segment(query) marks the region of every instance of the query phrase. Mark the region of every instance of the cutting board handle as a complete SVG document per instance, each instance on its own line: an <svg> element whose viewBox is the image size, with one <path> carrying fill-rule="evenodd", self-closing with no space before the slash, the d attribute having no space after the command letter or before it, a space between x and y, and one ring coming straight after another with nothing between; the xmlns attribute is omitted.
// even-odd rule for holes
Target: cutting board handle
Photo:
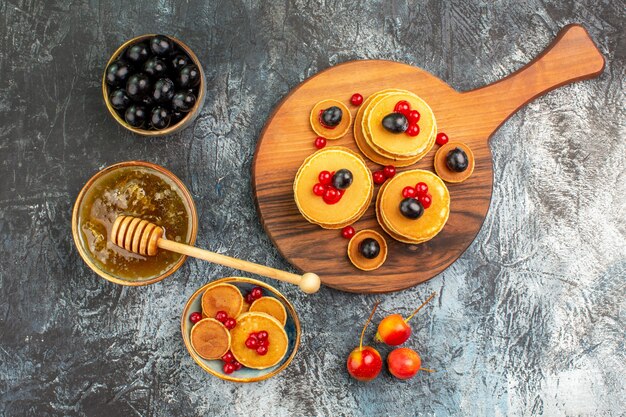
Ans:
<svg viewBox="0 0 626 417"><path fill-rule="evenodd" d="M483 129L488 128L492 133L514 113L520 108L535 98L563 85L576 81L596 77L602 73L605 65L604 58L583 26L576 24L572 24L563 28L551 45L544 50L541 54L528 64L514 73L492 84L462 94L464 107L473 112L481 122Z"/></svg>

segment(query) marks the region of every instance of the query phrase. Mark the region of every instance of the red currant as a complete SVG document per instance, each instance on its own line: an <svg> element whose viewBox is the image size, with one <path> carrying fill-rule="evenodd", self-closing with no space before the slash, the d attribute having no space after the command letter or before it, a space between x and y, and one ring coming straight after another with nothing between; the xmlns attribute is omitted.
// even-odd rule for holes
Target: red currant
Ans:
<svg viewBox="0 0 626 417"><path fill-rule="evenodd" d="M341 232L343 238L350 239L355 235L355 229L351 226L347 226L343 228Z"/></svg>
<svg viewBox="0 0 626 417"><path fill-rule="evenodd" d="M261 298L263 295L263 291L261 287L257 286L251 290L251 294L252 296L255 300Z"/></svg>
<svg viewBox="0 0 626 417"><path fill-rule="evenodd" d="M361 94L357 93L353 94L350 100L352 105L357 106L361 105L363 101L363 97Z"/></svg>
<svg viewBox="0 0 626 417"><path fill-rule="evenodd" d="M415 187L416 193L418 196L427 194L428 192L428 188L427 184L423 182L418 182Z"/></svg>
<svg viewBox="0 0 626 417"><path fill-rule="evenodd" d="M216 320L217 320L222 323L225 323L228 318L228 316L226 312L224 311L218 311L215 316Z"/></svg>
<svg viewBox="0 0 626 417"><path fill-rule="evenodd" d="M259 340L266 340L268 337L268 332L266 331L259 331L257 334L258 341Z"/></svg>
<svg viewBox="0 0 626 417"><path fill-rule="evenodd" d="M408 186L402 190L402 194L404 198L412 198L416 196L416 192L415 188Z"/></svg>
<svg viewBox="0 0 626 417"><path fill-rule="evenodd" d="M384 167L383 172L385 178L390 178L394 177L396 173L396 169L394 166L390 165Z"/></svg>
<svg viewBox="0 0 626 417"><path fill-rule="evenodd" d="M383 171L377 171L373 173L373 179L374 183L379 185L385 182L386 178Z"/></svg>
<svg viewBox="0 0 626 417"><path fill-rule="evenodd" d="M447 135L445 133L441 132L437 134L436 139L436 143L441 146L442 146L448 143L449 139Z"/></svg>
<svg viewBox="0 0 626 417"><path fill-rule="evenodd" d="M323 195L325 190L325 186L319 183L318 183L314 185L313 189L313 193L318 196L322 196Z"/></svg>
<svg viewBox="0 0 626 417"><path fill-rule="evenodd" d="M234 372L235 370L235 366L231 363L225 363L223 367L223 372L226 374L230 374Z"/></svg>
<svg viewBox="0 0 626 417"><path fill-rule="evenodd" d="M268 353L268 347L264 346L258 346L256 349L257 354L262 355L262 356Z"/></svg>
<svg viewBox="0 0 626 417"><path fill-rule="evenodd" d="M432 197L430 194L426 193L426 194L419 195L418 198L424 209L428 209L431 206L432 202Z"/></svg>
<svg viewBox="0 0 626 417"><path fill-rule="evenodd" d="M224 361L226 363L231 363L234 361L234 357L232 353L233 352L228 351L227 353L222 356L222 361Z"/></svg>
<svg viewBox="0 0 626 417"><path fill-rule="evenodd" d="M416 110L412 110L408 113L407 117L409 124L417 124L420 118L420 113Z"/></svg>
<svg viewBox="0 0 626 417"><path fill-rule="evenodd" d="M257 339L256 338L248 337L248 338L245 343L246 347L250 349L256 349L259 345L259 343Z"/></svg>
<svg viewBox="0 0 626 417"><path fill-rule="evenodd" d="M321 149L325 147L327 143L326 139L322 137L317 137L314 142L314 144L317 149Z"/></svg>
<svg viewBox="0 0 626 417"><path fill-rule="evenodd" d="M269 347L269 343L270 344L268 339L263 339L265 340L259 341L259 346Z"/></svg>
<svg viewBox="0 0 626 417"><path fill-rule="evenodd" d="M397 102L394 108L394 112L403 113L406 117L410 111L410 103L404 100L402 100Z"/></svg>
<svg viewBox="0 0 626 417"><path fill-rule="evenodd" d="M194 312L190 314L189 319L191 322L191 323L195 324L196 323L202 319L202 317L201 313L197 312Z"/></svg>
<svg viewBox="0 0 626 417"><path fill-rule="evenodd" d="M338 202L341 198L342 194L338 190L331 186L329 186L325 191L323 197L323 199L326 204L334 204Z"/></svg>
<svg viewBox="0 0 626 417"><path fill-rule="evenodd" d="M235 371L236 371L241 369L242 367L241 363L237 362L239 361L234 360L232 363L233 367L234 365Z"/></svg>
<svg viewBox="0 0 626 417"><path fill-rule="evenodd" d="M328 185L331 183L332 177L331 173L327 171L321 171L318 177L319 182L323 185Z"/></svg>
<svg viewBox="0 0 626 417"><path fill-rule="evenodd" d="M229 318L224 322L224 326L228 329L230 330L234 328L235 327L237 323L235 319L233 318Z"/></svg>
<svg viewBox="0 0 626 417"><path fill-rule="evenodd" d="M418 125L416 124L410 124L405 132L408 135L412 137L419 135L420 130Z"/></svg>

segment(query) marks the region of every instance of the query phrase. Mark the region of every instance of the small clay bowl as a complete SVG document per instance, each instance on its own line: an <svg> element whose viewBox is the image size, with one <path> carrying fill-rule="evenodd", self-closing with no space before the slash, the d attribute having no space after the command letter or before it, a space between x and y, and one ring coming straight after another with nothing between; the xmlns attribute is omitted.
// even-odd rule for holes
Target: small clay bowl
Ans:
<svg viewBox="0 0 626 417"><path fill-rule="evenodd" d="M157 275L131 279L115 275L101 268L93 259L91 254L87 248L80 229L80 213L84 199L100 179L111 173L123 168L135 167L154 171L154 173L168 179L171 185L179 191L182 196L191 221L188 244L193 245L196 241L198 225L198 218L195 204L190 193L181 180L168 170L156 164L142 161L127 161L112 165L103 169L90 178L80 192L75 202L72 215L72 233L77 250L84 261L92 270L105 279L114 283L129 286L139 286L151 284L162 280L180 268L186 259L186 256L181 256L179 260L161 273Z"/></svg>
<svg viewBox="0 0 626 417"><path fill-rule="evenodd" d="M197 117L204 103L206 95L206 79L203 69L199 60L192 50L186 44L174 37L166 35L172 41L190 57L193 63L199 68L201 76L198 95L195 105L180 121L164 129L156 130L136 128L131 126L120 116L112 105L109 98L110 91L110 87L106 82L106 70L112 62L116 60L123 52L128 47L136 43L151 38L157 34L145 34L131 39L122 44L111 56L104 69L102 81L102 90L104 101L109 112L120 125L132 132L144 136L157 137L172 134L180 131L189 126Z"/></svg>
<svg viewBox="0 0 626 417"><path fill-rule="evenodd" d="M224 380L243 383L262 381L272 377L284 370L291 362L295 356L299 346L301 334L300 321L292 304L275 288L261 281L249 278L239 277L228 277L211 282L196 290L186 303L181 316L181 329L183 341L190 355L197 364L208 373ZM189 318L191 313L201 311L201 301L203 293L209 288L222 283L228 283L235 286L245 295L256 286L263 288L264 296L276 297L283 305L287 312L287 319L284 328L288 338L288 346L286 354L278 364L272 367L264 369L253 369L244 367L230 374L223 373L223 360L205 360L196 353L190 342L190 336L193 325Z"/></svg>

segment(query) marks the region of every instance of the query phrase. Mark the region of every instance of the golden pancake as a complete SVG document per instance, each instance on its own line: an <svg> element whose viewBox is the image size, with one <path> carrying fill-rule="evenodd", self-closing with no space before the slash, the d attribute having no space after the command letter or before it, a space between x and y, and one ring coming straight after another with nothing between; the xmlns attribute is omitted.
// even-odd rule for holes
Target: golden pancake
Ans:
<svg viewBox="0 0 626 417"><path fill-rule="evenodd" d="M369 105L375 96L389 92L398 92L403 90L388 89L374 94L368 97L359 108L355 117L353 129L353 133L356 144L361 151L367 158L376 163L382 165L393 165L397 167L402 167L411 165L419 160L423 155L415 157L403 158L389 158L378 153L366 142L363 129L363 117L366 109Z"/></svg>
<svg viewBox="0 0 626 417"><path fill-rule="evenodd" d="M450 196L447 188L441 179L431 172L423 170L412 170L399 173L387 182L386 186L380 190L377 202L377 217L384 229L388 229L392 232L391 236L397 235L413 243L420 243L431 239L441 231L448 219L450 206ZM409 186L413 187L421 181L428 185L428 192L432 197L432 203L430 207L424 210L424 214L419 219L410 219L402 215L400 211L400 204L403 199L402 191L404 187Z"/></svg>
<svg viewBox="0 0 626 417"><path fill-rule="evenodd" d="M405 92L401 93L389 93L385 95L378 101L372 104L371 112L365 116L366 140L379 153L383 152L386 156L407 157L420 155L431 148L436 134L436 122L432 110L426 102L413 93ZM419 124L420 132L417 136L412 137L404 133L391 133L383 127L382 121L385 116L394 112L394 108L397 102L403 100L409 102L412 110L417 110L420 114Z"/></svg>
<svg viewBox="0 0 626 417"><path fill-rule="evenodd" d="M386 240L378 233L372 230L366 230L368 229L357 232L350 240L347 251L349 259L355 267L364 271L369 271L377 269L385 262L388 251ZM376 258L370 259L366 258L360 253L359 248L360 243L367 238L372 238L376 240L380 247L380 252Z"/></svg>
<svg viewBox="0 0 626 417"><path fill-rule="evenodd" d="M358 220L367 209L373 195L373 182L372 175L361 156L345 147L328 147L314 153L305 160L299 169L294 180L294 199L299 210L305 219L310 222L326 228L341 228ZM319 182L318 176L321 171L335 172L341 169L347 169L351 171L353 178L353 182L345 191L340 201L334 204L327 204L322 197L313 194L313 186Z"/></svg>
<svg viewBox="0 0 626 417"><path fill-rule="evenodd" d="M230 350L231 337L229 331L222 323L212 318L207 318L199 321L193 326L190 335L190 341L192 346L198 355L204 359L208 360L219 359Z"/></svg>
<svg viewBox="0 0 626 417"><path fill-rule="evenodd" d="M435 172L445 181L451 183L459 183L464 181L470 177L473 172L475 165L475 158L470 148L466 144L459 142L450 142L440 147L435 155L434 164ZM446 159L448 152L458 147L463 150L467 155L469 163L467 169L462 172L456 172L449 169L446 163Z"/></svg>
<svg viewBox="0 0 626 417"><path fill-rule="evenodd" d="M241 312L244 300L242 295L238 288L230 284L223 283L209 287L202 296L201 302L203 314L210 318L215 318L217 311L225 311L230 318L236 318Z"/></svg>
<svg viewBox="0 0 626 417"><path fill-rule="evenodd" d="M315 133L320 136L330 140L342 138L349 130L352 119L351 114L347 106L340 102L335 100L323 100L315 105L312 110L310 116L310 120L311 126ZM323 125L320 120L320 112L333 106L338 106L342 111L342 118L339 124L333 128L329 128Z"/></svg>
<svg viewBox="0 0 626 417"><path fill-rule="evenodd" d="M281 301L273 297L265 296L254 301L250 306L249 311L252 312L259 312L266 313L275 318L284 326L286 322L287 318L287 313L285 308Z"/></svg>
<svg viewBox="0 0 626 417"><path fill-rule="evenodd" d="M398 234L394 232L386 225L381 216L381 210L379 209L383 188L387 186L386 182L381 188L377 196L376 205L376 217L378 222L381 227L388 235L394 239L403 243L412 244L418 244L423 242L426 240L415 240L409 239Z"/></svg>
<svg viewBox="0 0 626 417"><path fill-rule="evenodd" d="M231 330L231 351L235 358L239 362L244 366L255 369L263 369L277 365L282 360L286 353L288 348L288 337L280 322L268 314L259 312L248 312L239 316L235 328ZM267 354L263 355L259 355L256 350L248 348L245 343L251 333L256 333L260 331L266 331L268 334L269 345Z"/></svg>

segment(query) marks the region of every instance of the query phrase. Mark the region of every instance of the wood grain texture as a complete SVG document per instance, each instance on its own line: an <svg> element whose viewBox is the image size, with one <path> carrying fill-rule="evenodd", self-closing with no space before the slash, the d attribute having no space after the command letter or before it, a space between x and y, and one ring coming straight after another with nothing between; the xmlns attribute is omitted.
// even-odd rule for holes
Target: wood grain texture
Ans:
<svg viewBox="0 0 626 417"><path fill-rule="evenodd" d="M487 141L496 129L517 110L534 98L561 85L599 75L604 69L604 59L583 27L570 24L562 30L553 43L539 56L523 68L496 83L464 93L457 92L444 82L419 68L394 62L374 60L349 62L326 70L307 80L295 89L278 105L261 134L253 164L253 185L263 226L281 254L302 271L312 271L319 274L324 285L351 292L385 292L403 289L430 279L453 263L469 246L480 229L490 204L493 176L491 155ZM472 148L476 159L476 167L471 178L460 184L449 184L451 199L451 212L448 222L442 232L432 240L419 245L402 244L388 237L389 251L386 263L376 271L364 272L357 269L348 261L346 254L347 242L335 231L324 230L307 222L300 214L293 199L292 183L296 172L303 160L314 151L313 142L315 135L310 126L308 118L311 106L324 99L333 98L347 103L354 91L366 96L386 88L403 88L414 92L427 101L434 111L439 131L446 132L451 140L464 142ZM376 221L373 201L366 214L354 225L357 230L370 229L383 233ZM433 170L434 149L416 164L405 169L419 168ZM358 152L353 136L349 134L331 144L346 146ZM372 171L380 168L369 161Z"/></svg>

